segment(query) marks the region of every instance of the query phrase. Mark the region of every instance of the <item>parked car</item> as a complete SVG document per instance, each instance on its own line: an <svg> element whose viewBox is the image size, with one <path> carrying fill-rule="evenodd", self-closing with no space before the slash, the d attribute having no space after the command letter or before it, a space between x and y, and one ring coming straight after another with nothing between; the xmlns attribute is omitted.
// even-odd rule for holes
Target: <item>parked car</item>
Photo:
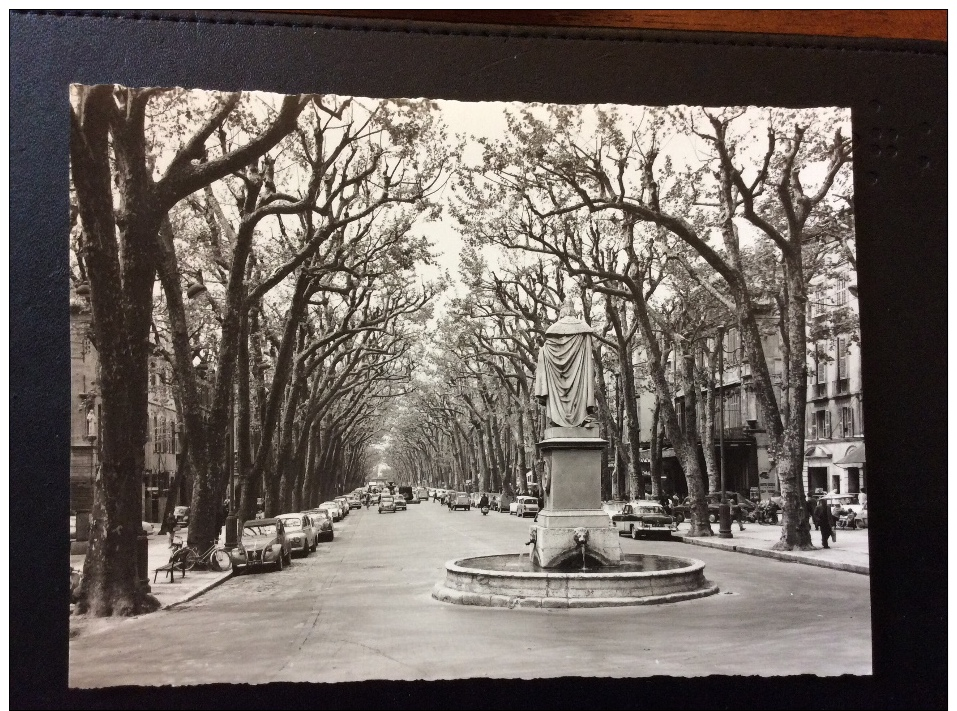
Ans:
<svg viewBox="0 0 957 711"><path fill-rule="evenodd" d="M351 510L350 505L347 498L343 496L334 497L334 501L338 503L341 509L343 517L347 516Z"/></svg>
<svg viewBox="0 0 957 711"><path fill-rule="evenodd" d="M174 506L173 515L175 525L182 527L187 526L189 522L190 508L191 507L182 505L183 506Z"/></svg>
<svg viewBox="0 0 957 711"><path fill-rule="evenodd" d="M624 501L607 501L602 503L602 509L609 517L610 524L612 522L612 518L614 515L621 514L624 507L628 502Z"/></svg>
<svg viewBox="0 0 957 711"><path fill-rule="evenodd" d="M721 492L713 492L706 495L709 521L712 523L718 522L721 497ZM756 505L745 497L738 495L738 493L729 491L727 494L728 503L732 508L732 518L733 516L733 508L738 502L742 506L746 517L750 515L755 509ZM677 523L682 523L686 520L690 520L690 497L686 497L682 504L674 507L672 513L675 518Z"/></svg>
<svg viewBox="0 0 957 711"><path fill-rule="evenodd" d="M467 510L470 510L472 504L468 493L464 492L453 492L450 494L449 505L449 510L456 510L460 508Z"/></svg>
<svg viewBox="0 0 957 711"><path fill-rule="evenodd" d="M416 491L417 498L419 502L425 500L427 501L430 497L429 490L423 487L418 487Z"/></svg>
<svg viewBox="0 0 957 711"><path fill-rule="evenodd" d="M310 517L315 531L317 540L330 541L334 540L334 528L332 514L326 509L312 509L306 512Z"/></svg>
<svg viewBox="0 0 957 711"><path fill-rule="evenodd" d="M539 503L537 497L527 496L519 496L516 500L516 508L515 515L524 518L529 515L537 515L539 512Z"/></svg>
<svg viewBox="0 0 957 711"><path fill-rule="evenodd" d="M378 513L389 512L396 512L395 498L390 495L384 495L380 497L378 505Z"/></svg>
<svg viewBox="0 0 957 711"><path fill-rule="evenodd" d="M317 546L317 536L310 517L304 513L281 514L278 518L282 521L291 550L298 549L303 557L307 557L310 552L315 550Z"/></svg>
<svg viewBox="0 0 957 711"><path fill-rule="evenodd" d="M677 530L677 524L674 517L668 514L662 505L655 501L637 500L624 504L620 513L611 516L612 525L618 530L619 535L631 535L634 539L651 534L663 534L669 537L673 531Z"/></svg>
<svg viewBox="0 0 957 711"><path fill-rule="evenodd" d="M253 519L244 523L238 545L228 552L233 566L237 571L269 565L273 566L277 571L291 563L291 550L282 521L277 518Z"/></svg>
<svg viewBox="0 0 957 711"><path fill-rule="evenodd" d="M397 495L393 497L393 500L396 511L400 510L407 511L407 502L402 495Z"/></svg>
<svg viewBox="0 0 957 711"><path fill-rule="evenodd" d="M511 507L514 502L512 498L504 494L502 494L499 498L497 511L504 513L506 512L510 514L514 513L514 508Z"/></svg>
<svg viewBox="0 0 957 711"><path fill-rule="evenodd" d="M362 505L361 499L357 495L352 495L347 498L350 510L353 509L361 509Z"/></svg>
<svg viewBox="0 0 957 711"><path fill-rule="evenodd" d="M327 501L320 504L319 508L323 508L329 510L333 517L333 520L336 522L340 521L342 517L342 511L338 503L331 501Z"/></svg>
<svg viewBox="0 0 957 711"><path fill-rule="evenodd" d="M509 515L514 515L517 513L518 499L517 497L509 503Z"/></svg>

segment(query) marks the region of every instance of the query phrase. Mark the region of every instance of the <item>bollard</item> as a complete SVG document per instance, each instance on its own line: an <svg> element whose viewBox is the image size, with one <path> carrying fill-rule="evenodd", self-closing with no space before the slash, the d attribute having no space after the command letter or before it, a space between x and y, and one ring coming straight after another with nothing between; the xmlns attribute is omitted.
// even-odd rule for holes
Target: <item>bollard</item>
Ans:
<svg viewBox="0 0 957 711"><path fill-rule="evenodd" d="M140 526L137 536L136 545L137 581L141 591L147 593L151 592L149 579L148 560L148 537L146 531Z"/></svg>
<svg viewBox="0 0 957 711"><path fill-rule="evenodd" d="M238 519L236 515L231 513L226 517L225 524L225 540L224 545L226 549L230 550L236 548L238 544Z"/></svg>
<svg viewBox="0 0 957 711"><path fill-rule="evenodd" d="M720 504L718 508L719 516L719 537L724 538L734 538L731 529L731 520L730 505L725 502Z"/></svg>

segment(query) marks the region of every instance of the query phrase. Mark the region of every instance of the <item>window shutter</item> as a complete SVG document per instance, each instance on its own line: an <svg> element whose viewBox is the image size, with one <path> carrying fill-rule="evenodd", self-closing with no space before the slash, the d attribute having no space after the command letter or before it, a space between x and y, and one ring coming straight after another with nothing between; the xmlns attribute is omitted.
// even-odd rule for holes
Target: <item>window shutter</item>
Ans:
<svg viewBox="0 0 957 711"><path fill-rule="evenodd" d="M811 415L808 419L808 439L813 440L817 439L817 430L816 426L817 420L817 413L811 413Z"/></svg>
<svg viewBox="0 0 957 711"><path fill-rule="evenodd" d="M843 380L847 378L847 348L846 339L842 338L838 338L837 346L838 358L838 378Z"/></svg>
<svg viewBox="0 0 957 711"><path fill-rule="evenodd" d="M822 438L832 438L831 413L828 409L824 414L824 432L820 434Z"/></svg>
<svg viewBox="0 0 957 711"><path fill-rule="evenodd" d="M823 352L819 349L817 355L817 372L816 377L817 383L826 383L826 365Z"/></svg>

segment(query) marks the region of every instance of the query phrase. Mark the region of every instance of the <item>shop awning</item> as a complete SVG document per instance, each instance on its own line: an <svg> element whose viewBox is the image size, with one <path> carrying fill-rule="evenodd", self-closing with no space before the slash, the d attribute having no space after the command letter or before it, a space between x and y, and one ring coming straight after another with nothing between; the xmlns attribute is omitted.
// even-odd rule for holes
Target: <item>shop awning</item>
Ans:
<svg viewBox="0 0 957 711"><path fill-rule="evenodd" d="M865 454L865 446L863 443L849 447L843 458L833 462L837 466L844 468L860 467L866 463Z"/></svg>

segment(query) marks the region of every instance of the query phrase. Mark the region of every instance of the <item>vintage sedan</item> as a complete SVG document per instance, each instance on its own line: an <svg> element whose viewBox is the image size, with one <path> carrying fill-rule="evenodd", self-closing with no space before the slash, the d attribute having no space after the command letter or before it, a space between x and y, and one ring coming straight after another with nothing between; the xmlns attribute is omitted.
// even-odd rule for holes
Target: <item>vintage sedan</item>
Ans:
<svg viewBox="0 0 957 711"><path fill-rule="evenodd" d="M333 517L333 519L336 523L342 519L342 511L338 503L331 501L327 501L320 504L319 508L323 508L329 510Z"/></svg>
<svg viewBox="0 0 957 711"><path fill-rule="evenodd" d="M315 550L317 546L316 532L308 515L304 513L290 513L277 516L283 523L286 532L286 536L290 543L291 551L298 551L303 557L307 557L311 551Z"/></svg>
<svg viewBox="0 0 957 711"><path fill-rule="evenodd" d="M334 497L334 501L339 504L342 512L343 517L347 516L350 512L351 508L347 498L343 496Z"/></svg>
<svg viewBox="0 0 957 711"><path fill-rule="evenodd" d="M468 493L464 492L451 492L448 506L450 510L456 510L460 508L467 510L470 510L471 506L471 499Z"/></svg>
<svg viewBox="0 0 957 711"><path fill-rule="evenodd" d="M677 530L677 525L674 518L667 513L662 505L655 501L636 500L623 505L621 514L614 514L611 518L612 524L618 531L619 535L630 535L634 539L652 534L664 535L670 537L672 532Z"/></svg>
<svg viewBox="0 0 957 711"><path fill-rule="evenodd" d="M286 537L283 522L277 518L266 518L247 521L243 527L238 545L229 552L231 563L236 571L271 565L278 571L291 562L291 547Z"/></svg>
<svg viewBox="0 0 957 711"><path fill-rule="evenodd" d="M610 501L606 501L602 503L602 510L608 515L609 519L610 525L614 525L612 522L612 517L617 514L621 514L624 507L629 502L618 500L612 500Z"/></svg>
<svg viewBox="0 0 957 711"><path fill-rule="evenodd" d="M395 497L388 495L381 495L378 506L378 513L389 512L396 512L396 502Z"/></svg>
<svg viewBox="0 0 957 711"><path fill-rule="evenodd" d="M408 509L407 504L408 503L402 495L397 495L393 497L394 504L396 511L401 510L405 511Z"/></svg>
<svg viewBox="0 0 957 711"><path fill-rule="evenodd" d="M516 516L524 518L529 515L536 516L539 512L539 503L537 497L527 496L518 496L516 500Z"/></svg>
<svg viewBox="0 0 957 711"><path fill-rule="evenodd" d="M313 528L316 532L317 540L328 541L334 540L334 523L331 513L326 509L310 509L305 512L310 518L312 522Z"/></svg>
<svg viewBox="0 0 957 711"><path fill-rule="evenodd" d="M352 495L348 497L349 509L361 509L362 505L361 499L356 495Z"/></svg>

